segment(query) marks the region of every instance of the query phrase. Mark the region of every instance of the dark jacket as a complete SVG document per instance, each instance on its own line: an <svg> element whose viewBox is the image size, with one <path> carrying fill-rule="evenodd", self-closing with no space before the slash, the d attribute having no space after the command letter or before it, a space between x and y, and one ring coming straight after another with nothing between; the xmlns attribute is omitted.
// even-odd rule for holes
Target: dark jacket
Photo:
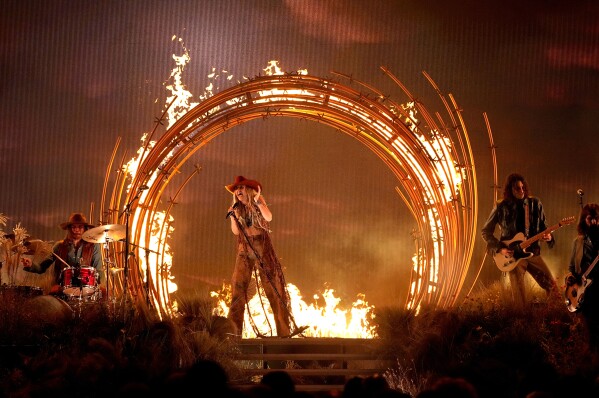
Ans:
<svg viewBox="0 0 599 398"><path fill-rule="evenodd" d="M573 247L569 265L569 271L579 277L587 270L597 257L598 249L593 243L588 235L580 235L573 241ZM598 275L599 265L594 265L593 269L588 276L588 278L592 279Z"/></svg>
<svg viewBox="0 0 599 398"><path fill-rule="evenodd" d="M523 233L525 238L529 238L547 229L545 216L542 204L538 198L534 197L529 197L522 200L503 200L497 201L482 229L482 236L487 244L487 250L494 253L502 246L500 241L511 240L518 233ZM519 211L523 213L525 204L529 207L529 228L528 232L519 229L517 225L517 216ZM540 247L538 239L526 250L536 255L540 255ZM499 226L500 231L500 235L499 239L494 236L496 226ZM555 245L555 239L547 242L550 248Z"/></svg>

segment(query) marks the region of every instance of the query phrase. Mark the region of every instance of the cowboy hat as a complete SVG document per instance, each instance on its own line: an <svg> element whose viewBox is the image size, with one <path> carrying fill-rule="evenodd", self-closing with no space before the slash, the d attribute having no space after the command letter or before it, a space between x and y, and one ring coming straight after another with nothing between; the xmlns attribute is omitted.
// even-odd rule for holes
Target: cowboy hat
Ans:
<svg viewBox="0 0 599 398"><path fill-rule="evenodd" d="M237 176L232 184L226 185L225 187L229 192L234 193L235 187L240 186L245 186L253 189L257 191L258 187L262 188L262 185L258 182L254 180L249 180L242 176Z"/></svg>
<svg viewBox="0 0 599 398"><path fill-rule="evenodd" d="M69 218L68 221L60 224L60 228L64 230L68 229L72 224L83 224L85 229L87 229L93 227L93 225L88 224L86 219L84 215L80 213L72 213Z"/></svg>

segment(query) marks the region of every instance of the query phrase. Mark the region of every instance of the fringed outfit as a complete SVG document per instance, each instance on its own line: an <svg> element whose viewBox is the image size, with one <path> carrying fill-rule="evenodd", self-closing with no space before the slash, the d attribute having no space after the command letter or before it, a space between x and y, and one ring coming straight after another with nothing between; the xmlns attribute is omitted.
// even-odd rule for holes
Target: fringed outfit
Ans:
<svg viewBox="0 0 599 398"><path fill-rule="evenodd" d="M249 300L248 291L252 277L252 272L256 276L257 292L261 287L271 306L273 313L278 337L290 336L290 316L289 297L281 265L274 250L269 233L268 224L252 200L251 209L241 206L238 227L244 228L245 234L241 231L237 236L237 255L232 280L232 300L228 317L236 326L240 335L243 329L244 311Z"/></svg>

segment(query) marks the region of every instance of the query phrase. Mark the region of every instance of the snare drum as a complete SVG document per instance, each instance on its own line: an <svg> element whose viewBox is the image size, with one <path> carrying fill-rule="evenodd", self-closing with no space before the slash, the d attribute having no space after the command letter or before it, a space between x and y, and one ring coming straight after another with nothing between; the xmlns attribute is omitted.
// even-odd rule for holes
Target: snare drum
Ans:
<svg viewBox="0 0 599 398"><path fill-rule="evenodd" d="M63 269L61 275L61 286L64 294L68 296L89 296L95 293L97 288L97 281L95 268L88 266L82 266L77 268L73 267L68 267Z"/></svg>

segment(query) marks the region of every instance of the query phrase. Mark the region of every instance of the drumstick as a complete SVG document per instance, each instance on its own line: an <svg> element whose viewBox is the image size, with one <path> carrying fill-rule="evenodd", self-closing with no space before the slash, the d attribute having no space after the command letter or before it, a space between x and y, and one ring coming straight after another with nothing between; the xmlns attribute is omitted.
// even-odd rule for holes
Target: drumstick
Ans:
<svg viewBox="0 0 599 398"><path fill-rule="evenodd" d="M52 253L54 257L62 262L65 266L70 268L70 265L67 263L59 256L56 253Z"/></svg>

